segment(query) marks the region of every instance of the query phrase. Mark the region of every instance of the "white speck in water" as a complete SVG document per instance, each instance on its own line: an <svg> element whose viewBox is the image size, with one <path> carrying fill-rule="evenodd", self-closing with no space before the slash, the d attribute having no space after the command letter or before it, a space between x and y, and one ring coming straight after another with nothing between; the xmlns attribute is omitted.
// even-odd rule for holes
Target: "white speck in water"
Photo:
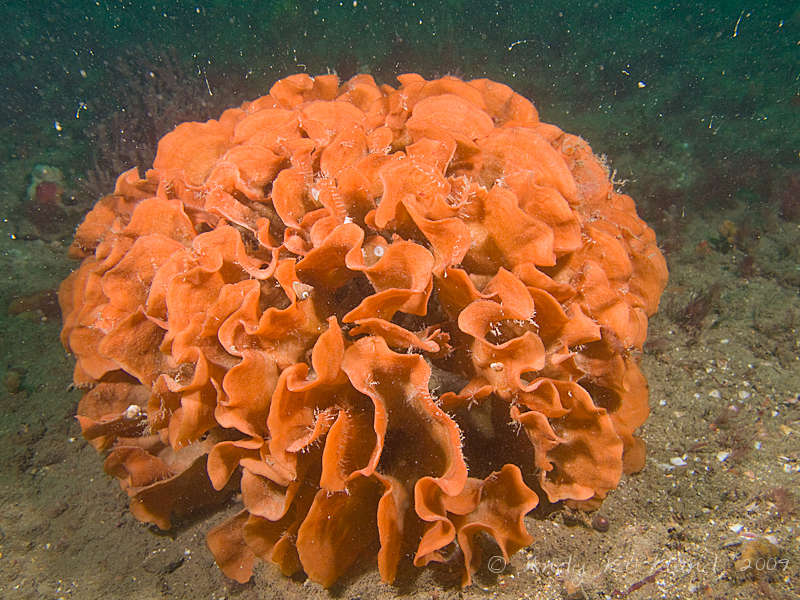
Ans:
<svg viewBox="0 0 800 600"><path fill-rule="evenodd" d="M376 257L381 257L383 256L385 251L384 250L383 246L378 245L377 247L376 245L373 251Z"/></svg>
<svg viewBox="0 0 800 600"><path fill-rule="evenodd" d="M501 362L494 362L490 364L490 368L496 371L500 371L503 370L503 363Z"/></svg>

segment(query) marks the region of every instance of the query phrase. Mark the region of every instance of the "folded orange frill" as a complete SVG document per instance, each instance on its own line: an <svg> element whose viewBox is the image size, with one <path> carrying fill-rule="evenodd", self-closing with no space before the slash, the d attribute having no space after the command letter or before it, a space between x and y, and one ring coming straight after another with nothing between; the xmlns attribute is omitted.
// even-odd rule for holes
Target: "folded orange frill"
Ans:
<svg viewBox="0 0 800 600"><path fill-rule="evenodd" d="M533 105L504 85L488 80L426 79L406 73L396 89L361 74L342 84L335 76L294 75L276 83L268 94L205 123L184 123L161 139L153 168L141 178L135 169L120 175L114 193L99 200L78 230L70 254L84 262L61 286L62 342L76 356L75 384L88 390L77 409L84 436L107 455L105 469L120 480L137 518L167 529L173 520L241 492L242 511L209 532L208 545L226 576L248 581L256 558L274 562L286 575L302 570L313 580L329 587L366 553L375 552L382 580L392 583L402 557L411 555L416 566L445 561L461 565L465 585L481 562L477 533L489 534L505 557L532 542L522 518L544 497L596 507L624 473L641 469L645 445L633 434L648 416L647 385L636 363L668 274L653 233L637 216L631 198L614 190L606 169L583 140L540 121Z"/></svg>

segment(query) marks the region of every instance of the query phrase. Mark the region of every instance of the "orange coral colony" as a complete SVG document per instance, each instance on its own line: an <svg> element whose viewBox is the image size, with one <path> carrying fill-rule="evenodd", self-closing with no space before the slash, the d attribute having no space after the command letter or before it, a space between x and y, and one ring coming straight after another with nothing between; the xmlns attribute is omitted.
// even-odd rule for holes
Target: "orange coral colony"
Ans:
<svg viewBox="0 0 800 600"><path fill-rule="evenodd" d="M644 465L644 443L633 434L648 416L647 384L636 362L668 275L653 232L638 218L631 198L614 190L606 168L584 140L540 121L533 105L504 85L483 78L467 82L451 77L429 81L413 73L398 77L400 87L379 86L366 74L342 83L334 74L314 78L302 74L279 80L267 95L224 112L217 121L183 123L161 139L153 168L142 179L135 168L119 176L114 193L101 199L78 228L70 253L83 262L60 287L64 345L76 358L74 383L86 391L77 410L84 437L106 454L105 471L119 479L137 519L168 529L173 520L240 495L242 510L208 533L208 546L225 574L241 583L251 578L256 558L275 563L286 575L301 571L324 586L332 586L356 561L376 552L381 579L393 583L401 559L418 566L446 561L462 571L465 586L482 561L478 533L489 534L505 558L532 542L522 518L542 500L597 506L622 477Z"/></svg>

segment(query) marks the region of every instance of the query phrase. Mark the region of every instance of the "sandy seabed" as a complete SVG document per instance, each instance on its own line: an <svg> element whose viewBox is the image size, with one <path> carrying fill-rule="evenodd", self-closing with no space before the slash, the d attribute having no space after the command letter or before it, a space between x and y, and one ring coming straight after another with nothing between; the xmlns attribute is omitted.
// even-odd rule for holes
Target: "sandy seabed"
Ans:
<svg viewBox="0 0 800 600"><path fill-rule="evenodd" d="M460 590L447 568L402 569L396 586L382 585L373 560L367 561L330 591L301 578L286 579L274 566L260 563L251 582L241 586L222 576L205 544L206 531L237 510L234 502L217 513L201 515L166 534L136 521L128 512L127 499L114 480L103 473L101 458L82 438L73 416L80 394L69 390L72 361L58 343L59 321L34 311L0 317L5 385L0 406L0 591L2 598L154 599L359 598L634 598L800 598L800 511L796 504L800 466L800 335L800 305L791 264L758 270L746 280L735 265L735 252L696 252L697 244L716 234L717 224L686 218L683 249L669 255L670 281L658 314L652 321L642 365L650 384L651 415L642 432L649 448L645 470L624 479L598 512L610 523L607 532L595 530L589 517L562 509L525 519L535 542L506 563L490 553L471 587ZM2 282L23 294L55 286L72 266L65 258L64 244L16 240L2 233ZM719 297L696 331L680 326L681 314L693 294L719 284ZM797 245L800 235L797 224L781 222L760 247ZM21 376L17 392L7 378Z"/></svg>

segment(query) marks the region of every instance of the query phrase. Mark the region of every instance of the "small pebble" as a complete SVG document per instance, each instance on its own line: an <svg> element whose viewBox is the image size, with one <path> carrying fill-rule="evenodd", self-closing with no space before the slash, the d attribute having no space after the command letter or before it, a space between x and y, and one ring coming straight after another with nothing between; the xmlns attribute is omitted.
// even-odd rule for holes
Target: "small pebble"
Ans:
<svg viewBox="0 0 800 600"><path fill-rule="evenodd" d="M726 451L722 451L717 453L716 457L719 462L723 462L729 458L730 454L731 453Z"/></svg>
<svg viewBox="0 0 800 600"><path fill-rule="evenodd" d="M597 514L593 518L591 523L593 528L597 531L603 533L608 531L610 526L608 519L601 515Z"/></svg>
<svg viewBox="0 0 800 600"><path fill-rule="evenodd" d="M750 398L751 394L749 391L745 390L741 390L738 392L738 396L740 400L745 400L749 398Z"/></svg>
<svg viewBox="0 0 800 600"><path fill-rule="evenodd" d="M673 465L676 466L684 466L687 464L685 460L683 458L679 457L672 457L669 462Z"/></svg>
<svg viewBox="0 0 800 600"><path fill-rule="evenodd" d="M767 559L772 558L777 556L779 552L778 547L766 536L765 538L748 540L742 547L740 558L734 562L735 570L741 572L752 570L759 562L763 564L767 563Z"/></svg>
<svg viewBox="0 0 800 600"><path fill-rule="evenodd" d="M578 585L568 580L564 584L564 594L565 600L586 600L587 597L581 588Z"/></svg>
<svg viewBox="0 0 800 600"><path fill-rule="evenodd" d="M6 372L3 380L6 391L11 394L16 394L20 390L21 386L22 378L22 374L18 371L14 370L10 370Z"/></svg>
<svg viewBox="0 0 800 600"><path fill-rule="evenodd" d="M721 393L718 389L713 389L708 394L710 397L718 399L721 398Z"/></svg>

